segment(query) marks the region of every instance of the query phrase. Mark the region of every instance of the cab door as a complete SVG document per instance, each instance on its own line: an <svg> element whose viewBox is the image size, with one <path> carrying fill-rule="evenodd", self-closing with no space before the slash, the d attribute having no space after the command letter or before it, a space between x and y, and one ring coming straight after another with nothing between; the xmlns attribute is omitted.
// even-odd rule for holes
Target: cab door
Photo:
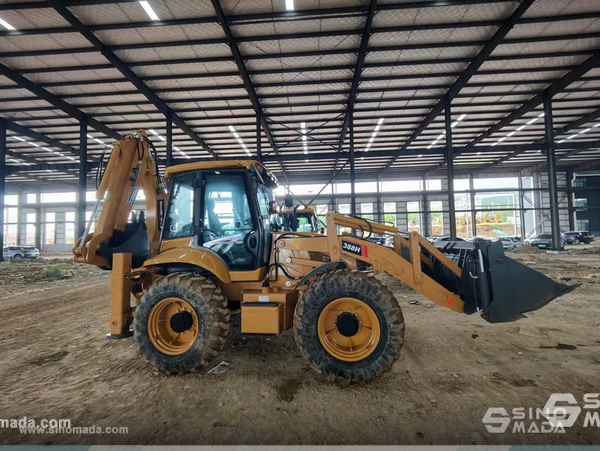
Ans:
<svg viewBox="0 0 600 451"><path fill-rule="evenodd" d="M262 265L262 253L259 249L258 223L257 218L255 195L250 189L247 171L211 171L202 171L201 203L200 208L201 213L198 237L199 245L212 251L218 255L232 271L246 271L256 269Z"/></svg>

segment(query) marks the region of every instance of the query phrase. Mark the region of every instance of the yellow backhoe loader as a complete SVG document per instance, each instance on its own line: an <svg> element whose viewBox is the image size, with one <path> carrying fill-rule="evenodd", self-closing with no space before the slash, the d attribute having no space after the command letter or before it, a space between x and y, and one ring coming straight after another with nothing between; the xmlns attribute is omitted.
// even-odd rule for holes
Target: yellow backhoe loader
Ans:
<svg viewBox="0 0 600 451"><path fill-rule="evenodd" d="M357 218L330 213L326 215L327 234L283 230L280 215L273 211L275 177L256 161L208 161L167 167L168 193L158 173L155 151L144 131L136 131L115 145L107 164L98 168L97 204L84 235L75 243L74 260L112 270L111 282L112 296L109 337L118 338L134 335L140 354L162 371L177 373L194 370L212 361L222 350L230 330L230 311L241 311L241 334L276 335L293 327L298 346L314 368L332 380L352 382L371 380L390 368L398 357L404 341L404 320L399 303L392 293L375 275L384 271L441 306L459 313L478 313L491 323L514 321L575 288L560 284L503 255L502 243L441 242L432 244L415 232L402 235L396 228ZM145 192L146 214L127 222L139 189ZM393 249L367 241L370 234L393 235ZM337 235L340 227L354 229L354 235Z"/></svg>

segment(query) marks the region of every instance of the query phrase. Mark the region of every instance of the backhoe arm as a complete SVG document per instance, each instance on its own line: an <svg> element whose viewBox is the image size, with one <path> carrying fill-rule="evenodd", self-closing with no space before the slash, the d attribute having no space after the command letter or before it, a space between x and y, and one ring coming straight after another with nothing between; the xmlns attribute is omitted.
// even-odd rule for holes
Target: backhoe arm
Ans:
<svg viewBox="0 0 600 451"><path fill-rule="evenodd" d="M73 251L75 261L95 265L106 268L112 268L112 254L117 253L132 253L134 258L133 267L146 258L157 255L167 198L165 189L157 170L156 160L145 132L140 130L128 135L124 140L116 142L105 169L96 193L96 204L83 236L79 238ZM145 222L141 214L138 221L128 223L134 202L140 189L144 191L146 207ZM100 215L93 233L88 232L100 207Z"/></svg>

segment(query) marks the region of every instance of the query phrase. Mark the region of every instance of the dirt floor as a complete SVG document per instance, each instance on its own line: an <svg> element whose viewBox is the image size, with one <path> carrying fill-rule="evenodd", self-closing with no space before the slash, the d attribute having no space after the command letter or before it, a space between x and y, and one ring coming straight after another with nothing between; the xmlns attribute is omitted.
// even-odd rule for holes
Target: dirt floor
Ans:
<svg viewBox="0 0 600 451"><path fill-rule="evenodd" d="M18 430L0 428L0 444L435 444L600 444L600 427L583 427L582 417L562 434L540 434L512 433L512 423L505 434L488 433L481 420L489 407L542 408L552 393L572 393L581 405L583 394L600 391L600 247L594 246L557 256L535 251L509 253L515 258L564 283L583 283L578 289L516 323L492 325L477 317L458 314L437 306L385 275L384 279L400 300L407 324L405 348L392 370L370 384L347 386L333 385L311 370L301 357L290 331L275 339L243 339L234 332L220 358L234 365L220 376L203 373L165 377L138 356L133 339L110 341L105 338L109 308L109 274L98 269L59 260L0 264L0 316L3 320L0 338L0 418L71 419L73 426L126 426L129 434L64 435L20 434ZM57 270L56 265L66 278L47 275Z"/></svg>

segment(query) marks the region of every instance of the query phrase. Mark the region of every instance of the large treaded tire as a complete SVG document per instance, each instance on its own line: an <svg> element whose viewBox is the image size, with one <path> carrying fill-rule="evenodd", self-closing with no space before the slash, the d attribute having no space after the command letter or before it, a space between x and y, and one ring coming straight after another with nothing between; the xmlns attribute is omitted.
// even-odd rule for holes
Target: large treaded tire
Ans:
<svg viewBox="0 0 600 451"><path fill-rule="evenodd" d="M230 331L230 314L226 298L222 293L220 288L207 278L193 273L176 273L164 277L153 283L143 295L135 312L134 327L134 334L140 354L153 364L157 369L170 373L180 373L189 372L204 366L213 360L222 350ZM196 340L189 350L179 355L167 355L162 353L154 347L148 335L148 317L153 307L162 300L170 297L178 297L190 303L196 312L199 321L200 331Z"/></svg>
<svg viewBox="0 0 600 451"><path fill-rule="evenodd" d="M402 313L398 302L390 290L373 276L357 271L340 270L328 273L310 285L301 298L296 308L294 319L294 328L296 341L304 356L317 372L326 374L331 382L364 382L374 379L389 369L398 358L403 345L405 325ZM380 323L381 335L376 348L368 357L356 362L348 362L337 359L328 353L319 340L318 331L318 320L322 311L331 302L342 297L350 297L358 299L369 305L375 312Z"/></svg>

